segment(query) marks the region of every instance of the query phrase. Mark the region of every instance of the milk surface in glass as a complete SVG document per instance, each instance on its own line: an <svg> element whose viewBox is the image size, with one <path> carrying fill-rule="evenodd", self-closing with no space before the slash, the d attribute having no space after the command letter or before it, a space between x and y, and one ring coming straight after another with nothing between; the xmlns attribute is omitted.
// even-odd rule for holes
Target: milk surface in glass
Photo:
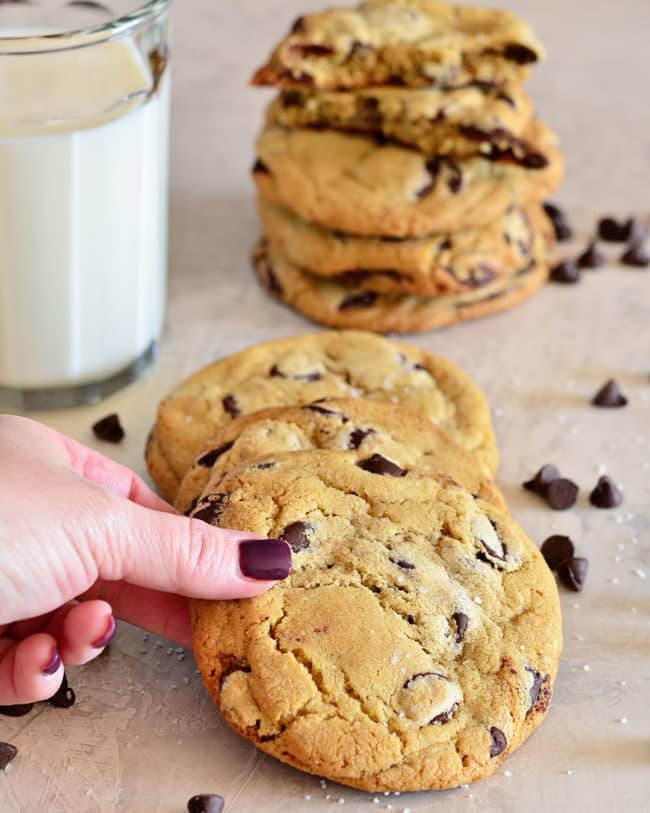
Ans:
<svg viewBox="0 0 650 813"><path fill-rule="evenodd" d="M167 265L169 71L144 56L131 39L125 38L49 54L0 55L0 387L22 390L57 388L103 380L126 368L160 337L164 315ZM0 29L0 37L15 33Z"/></svg>

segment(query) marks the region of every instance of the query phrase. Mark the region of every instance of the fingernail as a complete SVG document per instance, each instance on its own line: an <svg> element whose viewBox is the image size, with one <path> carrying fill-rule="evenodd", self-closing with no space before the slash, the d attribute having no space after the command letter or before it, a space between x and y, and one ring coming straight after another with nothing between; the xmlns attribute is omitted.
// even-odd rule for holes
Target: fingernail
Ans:
<svg viewBox="0 0 650 813"><path fill-rule="evenodd" d="M104 635L100 638L92 643L93 648L101 649L108 645L113 639L116 633L116 622L114 617L111 613L108 627Z"/></svg>
<svg viewBox="0 0 650 813"><path fill-rule="evenodd" d="M61 657L58 648L55 648L53 652L52 656L50 660L42 669L43 674L48 675L52 675L56 673L59 669L61 665Z"/></svg>
<svg viewBox="0 0 650 813"><path fill-rule="evenodd" d="M245 577L257 580L283 580L290 574L292 561L291 550L288 544L282 540L266 539L264 540L247 540L239 542L239 557L240 569Z"/></svg>

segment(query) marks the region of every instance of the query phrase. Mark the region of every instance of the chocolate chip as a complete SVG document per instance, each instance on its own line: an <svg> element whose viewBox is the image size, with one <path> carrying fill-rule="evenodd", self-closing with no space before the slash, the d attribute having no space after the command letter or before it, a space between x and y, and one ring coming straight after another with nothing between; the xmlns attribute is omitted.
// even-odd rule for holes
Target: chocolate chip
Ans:
<svg viewBox="0 0 650 813"><path fill-rule="evenodd" d="M192 514L192 518L211 524L216 525L228 499L228 495L223 493L212 493L201 499L196 508Z"/></svg>
<svg viewBox="0 0 650 813"><path fill-rule="evenodd" d="M462 612L458 611L453 613L452 617L456 626L456 643L460 643L463 639L468 625L468 616Z"/></svg>
<svg viewBox="0 0 650 813"><path fill-rule="evenodd" d="M32 702L27 704L19 704L7 706L0 706L0 715L12 717L20 717L29 714L32 710L34 705Z"/></svg>
<svg viewBox="0 0 650 813"><path fill-rule="evenodd" d="M294 21L290 29L290 33L294 34L299 33L304 33L304 28L305 16L298 16Z"/></svg>
<svg viewBox="0 0 650 813"><path fill-rule="evenodd" d="M620 259L621 263L632 267L645 268L650 265L650 257L642 242L635 242L629 246Z"/></svg>
<svg viewBox="0 0 650 813"><path fill-rule="evenodd" d="M415 569L415 564L403 559L396 559L390 558L391 562L400 568L404 570L411 570Z"/></svg>
<svg viewBox="0 0 650 813"><path fill-rule="evenodd" d="M73 689L68 684L67 676L64 674L62 682L56 693L47 700L54 707L66 709L72 706L76 701L76 695Z"/></svg>
<svg viewBox="0 0 650 813"><path fill-rule="evenodd" d="M580 268L595 269L601 267L606 264L606 259L603 253L598 248L596 243L592 242L578 258L577 261L577 266Z"/></svg>
<svg viewBox="0 0 650 813"><path fill-rule="evenodd" d="M298 90L287 90L281 93L281 103L284 108L297 107L304 108L304 95Z"/></svg>
<svg viewBox="0 0 650 813"><path fill-rule="evenodd" d="M523 483L524 488L544 497L549 484L560 477L560 473L557 467L552 464L546 464L537 471L533 478Z"/></svg>
<svg viewBox="0 0 650 813"><path fill-rule="evenodd" d="M507 748L507 741L503 732L498 727L492 727L489 729L492 740L489 753L491 758L499 755Z"/></svg>
<svg viewBox="0 0 650 813"><path fill-rule="evenodd" d="M550 275L550 279L555 282L565 284L574 284L580 282L581 274L580 270L574 261L570 260L565 260L553 266Z"/></svg>
<svg viewBox="0 0 650 813"><path fill-rule="evenodd" d="M549 507L555 510L565 510L574 506L577 500L579 489L577 485L569 479L561 477L552 481L547 488L544 496Z"/></svg>
<svg viewBox="0 0 650 813"><path fill-rule="evenodd" d="M526 671L533 675L533 683L529 691L530 701L530 705L526 713L526 717L532 712L538 700L541 686L543 681L543 677L541 673L530 666L525 666Z"/></svg>
<svg viewBox="0 0 650 813"><path fill-rule="evenodd" d="M531 49L526 46L519 43L511 43L506 45L503 51L503 56L507 59L521 65L537 62L539 56Z"/></svg>
<svg viewBox="0 0 650 813"><path fill-rule="evenodd" d="M638 227L633 217L626 221L618 222L614 219L610 217L604 217L598 223L598 234L601 239L608 242L625 242L631 239Z"/></svg>
<svg viewBox="0 0 650 813"><path fill-rule="evenodd" d="M573 231L569 223L563 210L553 203L548 202L543 205L544 209L552 224L554 229L556 239L560 242L566 241L571 239L573 235Z"/></svg>
<svg viewBox="0 0 650 813"><path fill-rule="evenodd" d="M255 162L252 168L251 172L254 174L270 174L267 166L258 158Z"/></svg>
<svg viewBox="0 0 650 813"><path fill-rule="evenodd" d="M205 453L197 459L196 464L208 468L212 467L218 458L233 447L234 441L224 443L224 444L212 450Z"/></svg>
<svg viewBox="0 0 650 813"><path fill-rule="evenodd" d="M590 494L590 500L591 504L598 508L607 509L620 506L623 502L623 495L620 489L610 477L606 476L600 477L596 486Z"/></svg>
<svg viewBox="0 0 650 813"><path fill-rule="evenodd" d="M361 461L357 465L364 470L374 474L391 476L396 477L402 477L406 475L407 471L394 462L382 456L381 454L375 453L365 460Z"/></svg>
<svg viewBox="0 0 650 813"><path fill-rule="evenodd" d="M280 296L285 292L270 262L267 262L265 267L266 279L266 283L267 287L270 292Z"/></svg>
<svg viewBox="0 0 650 813"><path fill-rule="evenodd" d="M343 311L351 309L371 307L375 302L377 298L377 293L369 291L363 291L356 294L353 294L341 301L339 305L339 311Z"/></svg>
<svg viewBox="0 0 650 813"><path fill-rule="evenodd" d="M438 251L442 252L445 251L450 250L452 247L452 240L448 237L441 241L441 242L438 246Z"/></svg>
<svg viewBox="0 0 650 813"><path fill-rule="evenodd" d="M315 403L303 406L302 408L306 410L311 411L328 416L332 417L341 418L342 423L346 423L349 419L342 413L325 407L319 406L315 401Z"/></svg>
<svg viewBox="0 0 650 813"><path fill-rule="evenodd" d="M293 552L297 552L309 548L311 543L307 533L314 532L314 526L310 523L303 521L297 521L287 526L280 534L280 539L284 540L289 545Z"/></svg>
<svg viewBox="0 0 650 813"><path fill-rule="evenodd" d="M14 745L4 742L0 742L0 770L4 770L13 760L17 754L17 750Z"/></svg>
<svg viewBox="0 0 650 813"><path fill-rule="evenodd" d="M350 433L347 446L348 449L358 449L365 438L375 433L375 429L367 429L355 428Z"/></svg>
<svg viewBox="0 0 650 813"><path fill-rule="evenodd" d="M295 43L290 45L290 51L299 53L303 57L321 57L333 55L334 50L331 46L315 43Z"/></svg>
<svg viewBox="0 0 650 813"><path fill-rule="evenodd" d="M225 803L222 796L215 794L200 794L192 797L188 800L187 805L188 813L222 813Z"/></svg>
<svg viewBox="0 0 650 813"><path fill-rule="evenodd" d="M276 461L265 461L267 462L258 463L253 465L248 468L259 471L263 470L267 470L277 465Z"/></svg>
<svg viewBox="0 0 650 813"><path fill-rule="evenodd" d="M184 513L185 513L185 516L190 516L196 507L198 503L200 495L198 495L194 498L193 498L189 506Z"/></svg>
<svg viewBox="0 0 650 813"><path fill-rule="evenodd" d="M458 703L454 703L449 709L434 716L430 722L430 724L442 725L450 721L459 705Z"/></svg>
<svg viewBox="0 0 650 813"><path fill-rule="evenodd" d="M108 415L95 423L92 427L93 432L97 438L103 441L116 444L121 442L125 435L124 429L121 425L119 417L116 413Z"/></svg>
<svg viewBox="0 0 650 813"><path fill-rule="evenodd" d="M575 592L579 592L583 589L588 569L588 559L581 557L572 557L559 565L557 572L562 583L567 587Z"/></svg>
<svg viewBox="0 0 650 813"><path fill-rule="evenodd" d="M241 414L241 410L236 398L234 395L230 394L223 398L222 403L224 409L232 418L236 418Z"/></svg>
<svg viewBox="0 0 650 813"><path fill-rule="evenodd" d="M472 523L472 530L487 553L492 557L505 562L507 548L499 536L496 523L483 514L478 514L474 519ZM483 559L483 556L479 553L476 557Z"/></svg>
<svg viewBox="0 0 650 813"><path fill-rule="evenodd" d="M387 270L380 269L376 270L355 270L347 271L337 275L337 280L343 284L354 287L358 287L368 280L372 279L383 278L398 282L411 279L409 276L393 270Z"/></svg>
<svg viewBox="0 0 650 813"><path fill-rule="evenodd" d="M415 197L419 200L423 198L430 193L434 186L437 178L440 167L440 160L436 158L426 161L425 165L425 169L429 175L429 180L415 193Z"/></svg>
<svg viewBox="0 0 650 813"><path fill-rule="evenodd" d="M276 364L271 367L270 374L273 377L279 377L292 380L299 381L313 382L316 381L321 380L322 376L320 372L316 371L305 373L303 374L287 375L280 370Z"/></svg>
<svg viewBox="0 0 650 813"><path fill-rule="evenodd" d="M599 389L592 399L592 405L603 408L618 408L623 407L628 403L628 399L622 392L618 384L614 379L610 379Z"/></svg>
<svg viewBox="0 0 650 813"><path fill-rule="evenodd" d="M541 547L541 553L549 568L553 571L557 570L558 566L563 562L574 556L574 545L569 537L562 535L552 535L545 540Z"/></svg>
<svg viewBox="0 0 650 813"><path fill-rule="evenodd" d="M461 168L457 164L447 159L447 165L450 169L451 175L447 182L449 190L454 194L457 194L463 188L463 176Z"/></svg>

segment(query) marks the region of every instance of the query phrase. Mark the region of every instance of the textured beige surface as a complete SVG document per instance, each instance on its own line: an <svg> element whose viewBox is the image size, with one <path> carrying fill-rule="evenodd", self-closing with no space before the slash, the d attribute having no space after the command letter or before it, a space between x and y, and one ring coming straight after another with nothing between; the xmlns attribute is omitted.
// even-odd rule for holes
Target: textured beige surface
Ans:
<svg viewBox="0 0 650 813"><path fill-rule="evenodd" d="M562 593L565 645L553 703L545 724L492 778L468 789L371 801L366 794L319 783L265 756L229 731L208 699L188 654L182 662L134 629L122 626L109 657L71 674L79 700L69 712L46 708L20 720L0 717L0 738L15 742L22 752L0 781L0 811L180 813L192 793L209 790L226 795L228 813L325 813L344 797L346 811L429 811L446 813L646 810L650 807L649 760L650 486L650 355L650 273L616 268L596 272L574 288L550 287L511 313L415 339L415 343L459 361L485 388L493 403L503 460L498 479L516 517L536 542L554 532L571 534L591 566L584 594ZM252 281L247 255L257 231L253 193L248 177L253 141L268 94L243 87L251 72L301 9L322 7L322 0L241 0L236 9L222 0L181 0L175 10L174 194L171 305L161 361L153 375L97 407L39 417L91 445L90 422L115 408L121 413L128 434L122 448L100 448L143 473L142 448L158 399L183 376L217 356L258 340L308 332L308 323L270 300ZM535 70L529 88L539 110L560 134L567 157L567 180L558 199L582 211L581 225L590 230L597 212L648 212L650 109L648 103L650 5L644 0L628 0L618 5L602 0L511 0L503 5L530 19L548 50L548 60ZM624 485L626 504L611 513L590 508L583 494L576 509L556 515L518 485L542 463L554 461L586 490L594 485L601 463ZM627 410L610 413L587 408L587 400L609 375L616 375L632 400Z"/></svg>

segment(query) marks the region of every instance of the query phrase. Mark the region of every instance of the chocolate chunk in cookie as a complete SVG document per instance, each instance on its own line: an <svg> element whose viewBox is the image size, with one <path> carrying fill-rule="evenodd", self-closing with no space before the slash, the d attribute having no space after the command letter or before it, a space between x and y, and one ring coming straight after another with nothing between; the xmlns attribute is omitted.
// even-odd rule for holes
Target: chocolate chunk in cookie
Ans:
<svg viewBox="0 0 650 813"><path fill-rule="evenodd" d="M381 454L375 453L365 460L358 463L358 466L366 471L380 475L386 475L394 477L403 477L407 474L407 470L403 469L400 465L388 459Z"/></svg>
<svg viewBox="0 0 650 813"><path fill-rule="evenodd" d="M543 204L545 211L552 223L556 239L560 242L570 240L573 236L573 231L569 223L565 213L559 206L549 202Z"/></svg>
<svg viewBox="0 0 650 813"><path fill-rule="evenodd" d="M489 751L490 757L495 757L501 754L507 747L507 741L503 732L498 728L494 726L490 728L491 743Z"/></svg>
<svg viewBox="0 0 650 813"><path fill-rule="evenodd" d="M305 521L297 521L285 527L281 533L280 538L288 543L294 553L307 549L310 545L310 538L314 531L314 525Z"/></svg>

